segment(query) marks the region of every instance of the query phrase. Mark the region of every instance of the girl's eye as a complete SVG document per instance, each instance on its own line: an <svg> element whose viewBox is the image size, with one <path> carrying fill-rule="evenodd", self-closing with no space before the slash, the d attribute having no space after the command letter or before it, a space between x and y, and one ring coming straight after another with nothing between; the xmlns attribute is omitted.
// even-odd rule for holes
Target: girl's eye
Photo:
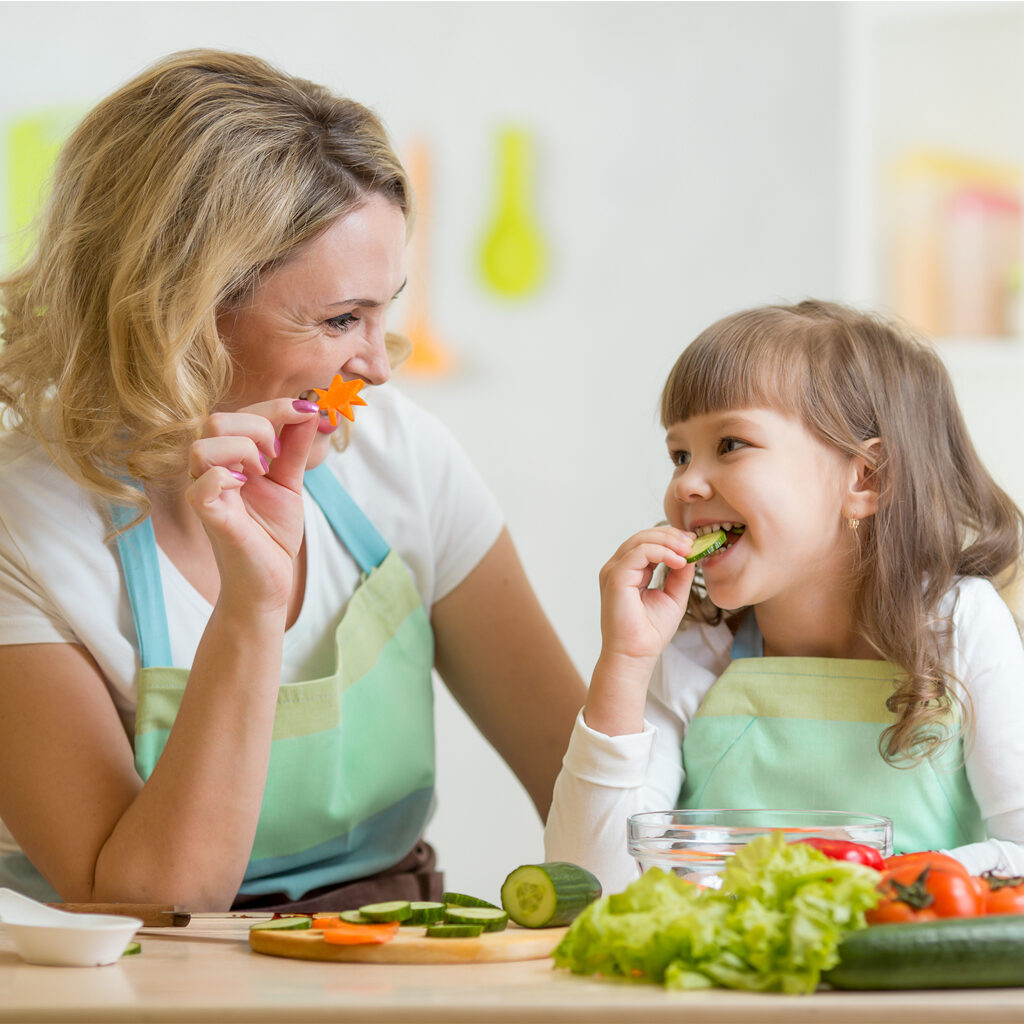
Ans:
<svg viewBox="0 0 1024 1024"><path fill-rule="evenodd" d="M683 450L676 450L668 452L670 459L675 466L679 467L687 465L690 460L690 452Z"/></svg>
<svg viewBox="0 0 1024 1024"><path fill-rule="evenodd" d="M325 321L326 325L334 330L343 331L348 329L358 322L358 318L349 312L329 319Z"/></svg>
<svg viewBox="0 0 1024 1024"><path fill-rule="evenodd" d="M720 450L723 454L734 452L742 448L747 446L747 443L737 438L728 437L722 439L719 446Z"/></svg>

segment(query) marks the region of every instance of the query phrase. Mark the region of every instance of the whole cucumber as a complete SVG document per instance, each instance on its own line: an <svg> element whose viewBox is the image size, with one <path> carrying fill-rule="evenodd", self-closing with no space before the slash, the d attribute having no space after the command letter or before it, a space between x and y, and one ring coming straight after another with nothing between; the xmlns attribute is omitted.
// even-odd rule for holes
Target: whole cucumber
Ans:
<svg viewBox="0 0 1024 1024"><path fill-rule="evenodd" d="M822 975L822 981L838 989L926 989L1024 986L1024 915L992 915L969 918L949 918L920 923L875 925L843 936L838 951L840 963Z"/></svg>

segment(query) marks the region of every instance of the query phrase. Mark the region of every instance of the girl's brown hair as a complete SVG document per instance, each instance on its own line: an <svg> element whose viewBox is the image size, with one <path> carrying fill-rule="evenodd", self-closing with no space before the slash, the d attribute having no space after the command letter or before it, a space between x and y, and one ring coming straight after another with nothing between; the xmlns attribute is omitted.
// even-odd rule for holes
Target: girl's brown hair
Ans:
<svg viewBox="0 0 1024 1024"><path fill-rule="evenodd" d="M185 447L230 386L233 363L216 327L216 317L252 292L261 276L375 193L385 195L410 218L411 196L408 180L379 120L367 109L316 84L282 73L256 57L197 49L164 58L95 107L73 132L58 160L34 256L0 286L3 346L0 352L0 401L7 406L7 420L45 443L62 468L94 493L148 512L146 496L118 479L124 474L148 483L180 474ZM388 346L393 363L408 349L404 339L389 335Z"/></svg>
<svg viewBox="0 0 1024 1024"><path fill-rule="evenodd" d="M864 454L864 442L880 438L874 470L880 495L879 511L859 526L856 615L859 630L880 656L902 668L902 677L887 705L897 718L881 737L881 752L888 761L916 761L933 753L948 735L948 711L960 701L948 670L952 625L939 614L940 603L958 576L994 577L1019 567L1024 516L984 467L971 442L947 370L933 348L893 322L832 303L809 300L793 306L767 306L726 317L705 330L679 357L662 391L661 418L665 427L693 416L725 409L769 407L795 415L821 440L847 455Z"/></svg>

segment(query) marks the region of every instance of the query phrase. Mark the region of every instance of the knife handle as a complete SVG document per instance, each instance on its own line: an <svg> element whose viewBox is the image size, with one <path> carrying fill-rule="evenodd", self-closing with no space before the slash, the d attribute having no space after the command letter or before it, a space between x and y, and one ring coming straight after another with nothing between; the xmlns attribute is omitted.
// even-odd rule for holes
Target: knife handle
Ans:
<svg viewBox="0 0 1024 1024"><path fill-rule="evenodd" d="M189 923L190 914L181 907L169 905L133 903L122 903L51 903L47 905L67 912L120 915L142 919L144 927L183 927Z"/></svg>

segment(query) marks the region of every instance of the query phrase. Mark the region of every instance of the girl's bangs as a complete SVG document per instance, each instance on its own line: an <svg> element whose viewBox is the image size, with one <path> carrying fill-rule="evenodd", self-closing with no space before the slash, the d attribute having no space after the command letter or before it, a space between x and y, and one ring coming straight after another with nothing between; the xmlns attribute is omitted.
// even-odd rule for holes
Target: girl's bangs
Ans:
<svg viewBox="0 0 1024 1024"><path fill-rule="evenodd" d="M801 346L779 344L776 333L765 329L763 322L757 326L730 318L706 330L685 349L675 364L663 390L661 412L662 424L666 427L694 416L730 409L757 408L773 408L790 413L798 412L802 406L800 380L804 377L805 357Z"/></svg>

